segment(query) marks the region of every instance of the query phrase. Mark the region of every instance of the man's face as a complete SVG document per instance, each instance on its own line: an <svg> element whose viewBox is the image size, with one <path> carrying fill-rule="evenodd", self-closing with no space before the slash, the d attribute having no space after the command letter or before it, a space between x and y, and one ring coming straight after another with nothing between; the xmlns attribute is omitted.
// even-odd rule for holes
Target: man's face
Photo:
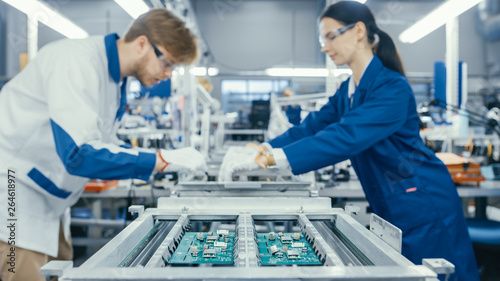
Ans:
<svg viewBox="0 0 500 281"><path fill-rule="evenodd" d="M172 72L175 65L173 58L166 49L153 43L149 42L148 46L146 46L146 53L143 58L139 60L138 64L136 68L136 72L134 76L140 81L143 86L149 87L162 81L172 77Z"/></svg>

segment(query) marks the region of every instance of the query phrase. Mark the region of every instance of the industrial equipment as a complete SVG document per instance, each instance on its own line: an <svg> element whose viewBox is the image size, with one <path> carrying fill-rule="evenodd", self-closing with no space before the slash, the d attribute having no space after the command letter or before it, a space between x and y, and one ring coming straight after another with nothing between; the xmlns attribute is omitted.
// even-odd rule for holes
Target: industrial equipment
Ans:
<svg viewBox="0 0 500 281"><path fill-rule="evenodd" d="M197 172L199 173L182 174L177 185L169 186L172 191L172 196L187 197L229 197L262 196L311 197L318 196L319 185L315 183L314 177L313 173L297 176L293 175L290 169L279 169L271 167L265 170L260 168L248 171L238 171L233 174L233 181L225 182L217 182L222 163L222 159L219 161L213 160L207 163L209 168L206 173ZM227 148L226 157L229 155L236 159L241 158L240 154L243 147L232 146Z"/></svg>
<svg viewBox="0 0 500 281"><path fill-rule="evenodd" d="M476 183L477 186L479 186L480 182L487 180L482 175L480 169L480 164L475 163L471 160L457 155L452 153L436 153L436 155L447 167L455 183L470 183L468 182Z"/></svg>
<svg viewBox="0 0 500 281"><path fill-rule="evenodd" d="M177 186L171 187L172 191L172 196L187 197L224 197L267 196L307 197L313 197L318 196L318 190L309 181L254 181L232 182L202 182L190 181L188 182L180 182Z"/></svg>
<svg viewBox="0 0 500 281"><path fill-rule="evenodd" d="M47 277L56 276L65 281L88 280L268 280L430 280L436 281L437 274L452 274L454 266L443 259L422 260L424 265L415 265L401 255L401 231L375 215L371 218L370 229L363 227L344 210L332 208L329 198L301 198L237 197L225 198L195 197L191 198L159 198L157 207L145 210L143 206L131 206L129 210L139 214L138 218L95 254L79 267L73 267L72 261L52 261L42 267L41 274Z"/></svg>

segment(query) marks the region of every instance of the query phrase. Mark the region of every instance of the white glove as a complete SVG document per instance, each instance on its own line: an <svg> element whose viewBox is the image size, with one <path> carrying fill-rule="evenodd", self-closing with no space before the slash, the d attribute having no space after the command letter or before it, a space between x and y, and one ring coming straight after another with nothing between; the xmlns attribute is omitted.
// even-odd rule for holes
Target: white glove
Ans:
<svg viewBox="0 0 500 281"><path fill-rule="evenodd" d="M258 152L258 148L254 146L247 146L243 147L231 147L226 154L224 158L219 172L218 181L223 182L232 181L232 177L235 172L242 171L249 171L253 170L260 169L260 166L255 162L255 158Z"/></svg>
<svg viewBox="0 0 500 281"><path fill-rule="evenodd" d="M199 152L193 148L188 147L186 148L171 150L160 149L160 155L161 159L169 164L166 167L163 171L169 172L176 171L186 170L193 171L207 171L207 165L204 156Z"/></svg>

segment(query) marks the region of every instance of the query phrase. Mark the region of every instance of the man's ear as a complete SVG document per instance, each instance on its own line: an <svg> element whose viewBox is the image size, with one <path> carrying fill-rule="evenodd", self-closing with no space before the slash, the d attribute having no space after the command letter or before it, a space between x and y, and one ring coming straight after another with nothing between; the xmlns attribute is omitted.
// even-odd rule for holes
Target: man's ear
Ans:
<svg viewBox="0 0 500 281"><path fill-rule="evenodd" d="M134 43L135 49L138 54L142 54L146 51L147 51L149 45L149 41L147 37L145 35L141 35L136 38L133 43Z"/></svg>

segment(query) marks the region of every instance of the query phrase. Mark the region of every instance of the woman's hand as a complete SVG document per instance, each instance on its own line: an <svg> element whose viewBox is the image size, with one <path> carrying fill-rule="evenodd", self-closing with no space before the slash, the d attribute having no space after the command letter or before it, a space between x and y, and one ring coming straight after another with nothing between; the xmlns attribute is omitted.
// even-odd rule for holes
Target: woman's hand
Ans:
<svg viewBox="0 0 500 281"><path fill-rule="evenodd" d="M255 158L255 162L263 169L267 169L268 166L272 166L276 165L273 155L268 153L268 151L267 147L263 145L257 146L256 144L250 143L246 145L249 146L253 146L257 148L258 152Z"/></svg>

